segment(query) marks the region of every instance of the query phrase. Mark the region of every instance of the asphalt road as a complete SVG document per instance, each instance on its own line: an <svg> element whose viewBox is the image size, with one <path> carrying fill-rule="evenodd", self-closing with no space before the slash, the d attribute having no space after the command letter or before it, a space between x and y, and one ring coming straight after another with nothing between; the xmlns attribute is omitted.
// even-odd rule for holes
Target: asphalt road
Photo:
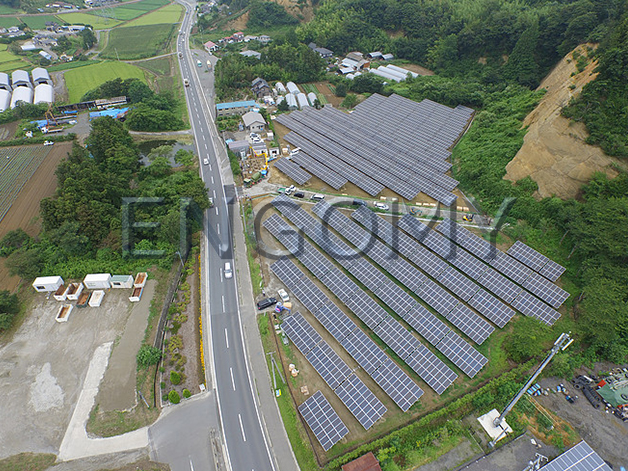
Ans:
<svg viewBox="0 0 628 471"><path fill-rule="evenodd" d="M228 262L234 266L230 217L238 214L234 185L224 186L210 128L213 124L206 99L203 95L197 74L197 65L190 55L187 36L193 20L193 8L186 3L186 13L177 42L177 53L181 52L180 64L183 77L189 79L190 85L185 89L192 130L194 134L200 161L202 177L214 202L214 207L206 212L207 261L203 266L208 267L205 279L207 284L209 333L211 342L213 379L219 408L219 414L226 446L229 468L235 471L270 471L275 469L261 424L253 393L243 339L235 276L229 279L224 278L224 264Z"/></svg>

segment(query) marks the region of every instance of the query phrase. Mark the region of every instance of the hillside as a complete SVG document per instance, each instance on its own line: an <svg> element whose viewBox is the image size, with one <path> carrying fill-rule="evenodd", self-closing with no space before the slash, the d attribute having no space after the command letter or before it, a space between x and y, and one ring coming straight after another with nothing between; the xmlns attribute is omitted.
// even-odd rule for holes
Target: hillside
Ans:
<svg viewBox="0 0 628 471"><path fill-rule="evenodd" d="M547 93L538 105L524 120L524 125L529 127L523 145L512 161L507 165L505 179L515 181L530 176L538 185L538 196L543 197L557 196L563 199L572 198L577 196L583 184L587 183L594 172L603 171L612 178L618 173L612 168L613 164L626 167L625 162L607 155L599 147L586 144L585 139L589 136L585 126L561 116L561 109L581 93L584 86L595 79L598 73L594 72L598 61L591 62L578 74L574 52L582 55L586 54L585 46L579 46L559 62L543 80L538 89L546 89Z"/></svg>

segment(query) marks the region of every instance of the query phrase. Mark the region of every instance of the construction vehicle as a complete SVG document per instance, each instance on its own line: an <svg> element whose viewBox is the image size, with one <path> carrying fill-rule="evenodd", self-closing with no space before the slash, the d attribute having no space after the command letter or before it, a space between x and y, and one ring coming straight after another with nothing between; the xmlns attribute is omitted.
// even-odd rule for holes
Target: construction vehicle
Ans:
<svg viewBox="0 0 628 471"><path fill-rule="evenodd" d="M463 216L463 220L468 222L472 222L473 220L474 215L472 213L468 213Z"/></svg>

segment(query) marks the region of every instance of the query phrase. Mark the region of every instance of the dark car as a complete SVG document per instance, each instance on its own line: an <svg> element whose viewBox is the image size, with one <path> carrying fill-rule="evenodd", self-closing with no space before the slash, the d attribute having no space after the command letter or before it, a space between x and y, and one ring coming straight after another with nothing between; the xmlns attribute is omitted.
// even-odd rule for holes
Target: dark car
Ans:
<svg viewBox="0 0 628 471"><path fill-rule="evenodd" d="M295 192L293 196L299 198L304 198L304 193L302 192Z"/></svg>
<svg viewBox="0 0 628 471"><path fill-rule="evenodd" d="M271 298L265 298L257 302L257 306L259 310L262 310L270 307L275 305L277 303L277 299L273 297L269 297Z"/></svg>
<svg viewBox="0 0 628 471"><path fill-rule="evenodd" d="M365 201L357 199L354 199L353 201L353 205L360 206L367 206L367 203Z"/></svg>

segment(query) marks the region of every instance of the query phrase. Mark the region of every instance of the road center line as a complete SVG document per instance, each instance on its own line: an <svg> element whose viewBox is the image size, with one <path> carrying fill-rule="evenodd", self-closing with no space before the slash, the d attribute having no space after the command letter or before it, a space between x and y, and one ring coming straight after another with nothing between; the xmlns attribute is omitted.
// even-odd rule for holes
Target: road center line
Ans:
<svg viewBox="0 0 628 471"><path fill-rule="evenodd" d="M231 367L230 368L230 369L232 384L233 389L235 392L236 388L234 378L233 371Z"/></svg>
<svg viewBox="0 0 628 471"><path fill-rule="evenodd" d="M217 226L217 234L220 235L220 226L217 222L216 228Z"/></svg>
<svg viewBox="0 0 628 471"><path fill-rule="evenodd" d="M228 350L229 346L228 337L227 331L227 328L225 328L225 335L226 347Z"/></svg>
<svg viewBox="0 0 628 471"><path fill-rule="evenodd" d="M245 442L246 442L246 438L244 430L242 421L241 416L242 415L238 414L239 422L242 434L243 440Z"/></svg>
<svg viewBox="0 0 628 471"><path fill-rule="evenodd" d="M222 304L222 309L224 313L225 311L225 305L224 296L225 295L221 296Z"/></svg>
<svg viewBox="0 0 628 471"><path fill-rule="evenodd" d="M211 176L211 183L214 184L214 178L215 177Z"/></svg>
<svg viewBox="0 0 628 471"><path fill-rule="evenodd" d="M217 205L215 208L216 215L220 214L219 213Z"/></svg>

